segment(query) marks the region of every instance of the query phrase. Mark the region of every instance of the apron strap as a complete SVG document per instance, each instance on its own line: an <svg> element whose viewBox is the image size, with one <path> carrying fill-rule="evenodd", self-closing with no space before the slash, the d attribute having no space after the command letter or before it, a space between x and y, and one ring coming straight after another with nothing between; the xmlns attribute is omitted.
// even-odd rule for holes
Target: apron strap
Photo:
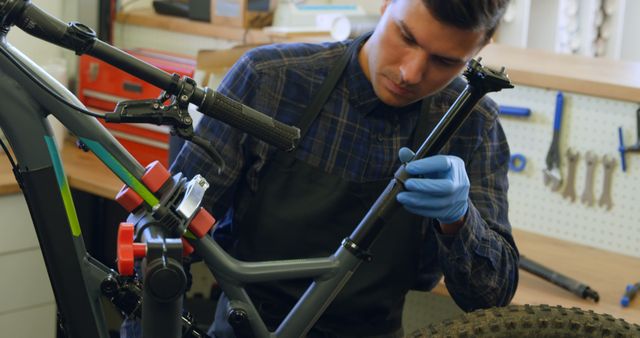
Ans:
<svg viewBox="0 0 640 338"><path fill-rule="evenodd" d="M329 72L327 77L323 82L319 90L308 107L305 113L298 122L298 127L300 130L300 141L304 138L314 120L317 118L329 97L343 73L352 57L359 49L361 45L371 36L372 32L368 32L356 38L348 47L334 66ZM422 99L421 110L417 125L413 135L412 145L414 152L419 147L427 136L430 129L430 120L428 117L433 99L433 95Z"/></svg>
<svg viewBox="0 0 640 338"><path fill-rule="evenodd" d="M413 151L417 151L428 135L428 133L432 130L433 126L429 117L433 100L434 94L423 99L422 101L420 113L417 124L412 136L412 141L411 143Z"/></svg>
<svg viewBox="0 0 640 338"><path fill-rule="evenodd" d="M362 43L368 39L373 32L369 32L360 36L353 41L342 55L335 65L330 71L327 77L322 84L318 92L315 96L302 117L298 123L298 127L300 130L300 140L302 140L308 131L312 123L316 118L318 116L345 69L351 58L359 49Z"/></svg>

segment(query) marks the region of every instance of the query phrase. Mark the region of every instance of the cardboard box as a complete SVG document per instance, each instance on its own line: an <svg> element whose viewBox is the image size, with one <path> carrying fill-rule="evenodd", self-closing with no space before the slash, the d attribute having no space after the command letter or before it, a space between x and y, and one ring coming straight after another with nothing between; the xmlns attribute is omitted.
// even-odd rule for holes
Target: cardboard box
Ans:
<svg viewBox="0 0 640 338"><path fill-rule="evenodd" d="M277 4L277 0L211 0L211 19L213 24L223 26L232 26L246 28L260 28L271 25L273 21L274 12Z"/></svg>
<svg viewBox="0 0 640 338"><path fill-rule="evenodd" d="M220 50L202 50L198 52L196 60L196 67L197 71L196 78L201 86L206 86L213 89L216 89L228 71L243 54L260 45L242 45L230 49Z"/></svg>

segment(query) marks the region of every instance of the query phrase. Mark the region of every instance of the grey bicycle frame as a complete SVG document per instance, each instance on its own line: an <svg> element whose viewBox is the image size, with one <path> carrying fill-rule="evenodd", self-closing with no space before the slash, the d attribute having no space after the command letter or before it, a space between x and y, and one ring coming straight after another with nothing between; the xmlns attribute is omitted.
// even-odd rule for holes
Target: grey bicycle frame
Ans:
<svg viewBox="0 0 640 338"><path fill-rule="evenodd" d="M256 337L300 337L308 331L360 263L358 259L341 246L332 256L325 258L252 263L238 261L227 254L215 241L207 237L200 240L193 240L194 248L202 256L233 305L246 311ZM53 168L52 151L58 151L47 145L54 141L46 115L52 114L71 132L83 140L104 162L109 155L140 181L145 170L111 135L97 120L74 111L59 102L19 71L4 57L0 57L0 91L4 93L0 110L0 124L13 150L21 172L25 173L44 168ZM77 298L84 288L90 312L69 310L83 316L91 312L96 319L96 331L100 337L108 337L100 303L100 283L110 274L114 273L102 264L90 258L81 236L72 236L75 255L66 257L77 257L78 263L72 271L60 272L63 276L57 283L55 273L61 263L53 260L47 254L57 249L45 250L45 248L63 246L62 242L49 243L48 232L37 225L39 220L33 218L57 300L63 314L65 299ZM316 280L276 331L270 334L260 317L241 284L293 278L312 278ZM2 40L0 48L11 54L58 93L78 106L84 107L77 98L23 54ZM50 210L57 207L64 211L65 206L61 194L49 194L61 190L47 189L48 207L39 203L43 198L26 195L31 213L48 215ZM54 228L58 231L68 230L78 219L70 221L66 215L61 219L48 219L43 227ZM76 284L68 282L69 274L81 274L84 287L64 287ZM44 187L33 187L32 195L45 194ZM106 165L111 168L115 165L107 160ZM64 175L63 171L56 175Z"/></svg>
<svg viewBox="0 0 640 338"><path fill-rule="evenodd" d="M18 165L16 173L32 216L49 276L61 315L69 321L69 334L73 337L108 337L101 301L100 283L118 274L91 257L85 248L70 192L52 133L46 117L51 113L87 146L102 162L151 206L159 204L159 198L150 192L141 180L145 170L111 135L96 119L80 113L61 102L35 82L16 65L16 61L48 88L76 106L84 107L76 97L29 59L9 44L3 36L0 46L0 90L2 100L0 111L0 124L14 152ZM229 255L209 236L198 238L185 237L203 259L230 300L229 308L246 312L251 329L257 338L280 337L291 338L305 336L366 257L363 255L376 238L384 224L381 216L397 205L394 197L402 188L401 182L408 177L401 167L387 187L351 235L341 243L336 243L337 249L331 256L321 258L259 262L241 262ZM416 153L416 159L436 153L467 117L472 108L485 93L510 86L505 74L489 72L473 60L468 68L479 74L471 76L468 85ZM275 331L270 333L244 288L246 284L296 278L312 279L310 285ZM113 52L118 54L114 65L134 70L138 67L168 77L154 67L134 62L138 61L113 47Z"/></svg>
<svg viewBox="0 0 640 338"><path fill-rule="evenodd" d="M194 248L204 259L234 307L245 310L256 337L301 337L309 330L357 267L361 261L336 243L339 248L334 254L326 258L277 261L253 263L238 261L226 253L215 241L207 237L193 241ZM0 59L0 92L4 93L0 110L0 124L13 150L23 176L32 171L47 168L53 169L57 150L49 145L55 142L46 116L52 114L71 132L84 141L95 154L111 169L115 166L114 159L140 182L145 170L111 135L96 119L83 115L61 103L23 74L3 55ZM52 252L59 251L66 244L58 239L53 243L49 243L52 237L45 228L61 231L70 229L72 224L78 222L65 215L54 220L49 212L53 208L64 210L68 208L57 188L36 187L24 190L31 213L47 215L47 217L34 217L34 222L56 298L62 313L78 313L78 318L90 313L97 319L91 332L98 333L100 337L108 337L100 303L100 284L112 271L102 264L92 259L86 251L81 234L74 236L70 230L68 237L72 237L74 255L65 257L77 257L77 266L60 268L61 263L48 256ZM293 278L314 278L314 282L275 332L269 332L242 286L247 283L289 279ZM77 106L84 107L76 97L22 53L3 40L0 45L3 50L11 54L52 89ZM66 299L78 298L80 293L86 293L85 306L74 305L75 309L64 310ZM79 284L68 281L79 276L83 279ZM41 200L49 200L48 205L41 204ZM64 172L56 172L57 176L64 176ZM45 193L47 197L36 197ZM42 227L39 220L45 223Z"/></svg>

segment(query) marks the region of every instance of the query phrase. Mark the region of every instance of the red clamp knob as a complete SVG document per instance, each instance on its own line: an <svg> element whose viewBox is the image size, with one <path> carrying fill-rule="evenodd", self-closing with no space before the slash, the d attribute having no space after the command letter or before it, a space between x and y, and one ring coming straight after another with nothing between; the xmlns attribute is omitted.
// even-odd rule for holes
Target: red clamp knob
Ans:
<svg viewBox="0 0 640 338"><path fill-rule="evenodd" d="M134 191L130 188L128 186L124 185L121 189L117 195L115 199L126 211L131 213L143 203L143 199Z"/></svg>
<svg viewBox="0 0 640 338"><path fill-rule="evenodd" d="M140 258L146 256L146 244L140 243L134 243L134 224L122 222L119 226L117 240L117 268L121 275L130 276L134 274L134 262L135 258Z"/></svg>
<svg viewBox="0 0 640 338"><path fill-rule="evenodd" d="M206 234L211 230L216 221L214 217L204 208L200 207L197 213L192 219L188 227L191 232L199 238L203 237Z"/></svg>
<svg viewBox="0 0 640 338"><path fill-rule="evenodd" d="M183 254L182 252L183 257L189 256L189 255L195 251L195 250L191 244L183 237L181 239L183 246Z"/></svg>
<svg viewBox="0 0 640 338"><path fill-rule="evenodd" d="M145 173L142 178L143 183L147 186L150 191L154 193L158 191L171 176L169 171L158 161L154 161L147 166Z"/></svg>

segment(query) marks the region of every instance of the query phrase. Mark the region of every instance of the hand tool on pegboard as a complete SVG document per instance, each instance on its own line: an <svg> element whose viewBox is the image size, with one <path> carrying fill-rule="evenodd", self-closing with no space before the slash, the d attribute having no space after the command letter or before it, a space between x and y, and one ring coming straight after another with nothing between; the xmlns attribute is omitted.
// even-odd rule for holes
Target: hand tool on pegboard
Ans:
<svg viewBox="0 0 640 338"><path fill-rule="evenodd" d="M598 205L602 207L606 207L607 210L610 210L613 206L611 194L611 188L612 178L615 166L617 162L614 158L610 158L609 156L605 155L602 161L604 166L604 172L603 187L600 199L599 200Z"/></svg>
<svg viewBox="0 0 640 338"><path fill-rule="evenodd" d="M562 193L563 198L569 198L573 203L576 197L575 188L575 181L577 165L580 155L579 151L574 151L569 147L566 152L568 166L567 169L567 177L565 187Z"/></svg>
<svg viewBox="0 0 640 338"><path fill-rule="evenodd" d="M594 175L597 162L598 162L598 156L594 154L590 151L588 151L585 156L586 169L585 184L583 192L581 198L582 203L588 206L592 206L595 200L593 190Z"/></svg>
<svg viewBox="0 0 640 338"><path fill-rule="evenodd" d="M559 190L562 184L562 174L560 168L560 134L563 111L563 107L564 97L562 92L558 91L556 98L555 112L553 130L553 137L552 142L546 157L546 169L543 170L544 180L545 185L550 186L553 191Z"/></svg>
<svg viewBox="0 0 640 338"><path fill-rule="evenodd" d="M626 173L626 159L625 157L627 152L640 152L640 107L636 112L636 124L637 130L636 143L632 145L624 147L624 143L623 132L622 127L619 127L618 131L619 137L619 147L618 149L620 153L621 157L621 163L622 171Z"/></svg>
<svg viewBox="0 0 640 338"><path fill-rule="evenodd" d="M509 166L509 170L515 172L521 172L525 169L526 163L526 158L523 154L517 153L515 153L510 156Z"/></svg>
<svg viewBox="0 0 640 338"><path fill-rule="evenodd" d="M499 107L499 114L502 115L517 117L529 117L531 114L531 109L526 107L509 106L501 105Z"/></svg>

